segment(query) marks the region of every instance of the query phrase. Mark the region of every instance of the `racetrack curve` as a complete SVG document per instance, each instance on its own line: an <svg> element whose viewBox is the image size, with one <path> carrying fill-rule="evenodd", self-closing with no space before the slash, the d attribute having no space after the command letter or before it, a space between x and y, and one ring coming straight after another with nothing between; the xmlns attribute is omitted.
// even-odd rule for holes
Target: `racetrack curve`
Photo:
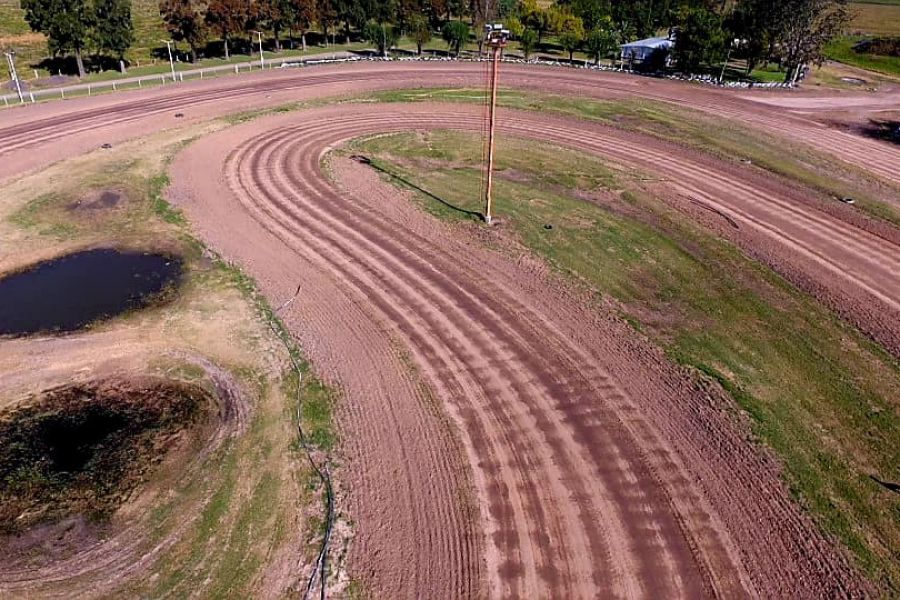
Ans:
<svg viewBox="0 0 900 600"><path fill-rule="evenodd" d="M462 105L346 105L257 120L202 139L175 161L171 196L215 249L248 268L271 298L285 297L301 281L302 295L286 318L317 365L342 386L346 397L341 429L350 443L348 464L360 539L351 552L351 569L380 597L448 597L471 596L555 598L752 596L801 598L865 593L866 585L789 497L774 461L751 445L720 392L705 388L631 333L618 319L583 308L584 302L552 277L480 248L403 203L365 167L336 159L331 163L337 182L331 182L319 163L329 150L348 140L375 133L435 128L480 129L480 112ZM772 209L780 200L744 181L715 184L721 174L709 163L671 156L662 163L633 158L655 150L655 142L592 124L526 113L504 112L500 130L590 152L625 165L665 171L684 191L729 212L737 222L803 249L815 263L833 242L861 249L851 259L865 261L865 244L888 243L861 230L837 242L830 238L846 225L817 214L795 214L780 222ZM455 433L449 435L433 404L435 400L452 414ZM873 268L895 269L897 248L887 245L890 261ZM459 509L474 502L452 490L470 491L481 513ZM880 290L893 303L900 297L895 282ZM414 392L420 376L430 392ZM858 278L847 285L875 285ZM412 510L398 516L398 505Z"/></svg>
<svg viewBox="0 0 900 600"><path fill-rule="evenodd" d="M285 319L324 376L342 388L342 446L350 482L349 511L356 528L349 568L376 597L694 597L711 596L806 597L866 595L867 585L791 499L780 479L777 462L747 442L748 428L735 420L729 399L676 367L614 317L585 307L589 302L527 259L512 260L464 239L417 211L362 165L334 158L332 182L319 163L328 150L360 135L414 129L451 128L480 129L480 113L462 105L366 106L339 106L259 119L200 140L173 161L171 198L185 208L204 240L252 274L275 306L302 287ZM716 230L803 287L900 356L900 237L896 231L817 204L809 195L767 176L648 138L584 122L510 111L502 113L501 131L569 146L668 180L665 199L689 213L695 200L738 225ZM366 63L253 75L0 111L0 180L119 141L243 110L377 89L480 86L483 65L454 63ZM645 98L685 104L827 152L887 182L900 183L900 148L826 127L808 117L719 90L592 71L504 66L504 86L594 98Z"/></svg>
<svg viewBox="0 0 900 600"><path fill-rule="evenodd" d="M286 70L187 83L180 85L14 108L0 113L0 180L72 154L97 148L102 142L114 142L179 124L173 113L182 110L187 121L289 102L377 90L428 87L480 87L483 83L483 65L476 63L369 62ZM503 71L503 87L593 98L644 98L679 104L750 125L823 151L893 183L900 183L900 149L885 142L873 140L831 128L808 117L763 102L773 103L778 94L769 93L736 95L731 91L675 82L584 70L506 65ZM858 105L860 99L848 94L830 100L829 109ZM900 90L881 95L878 106L900 108Z"/></svg>

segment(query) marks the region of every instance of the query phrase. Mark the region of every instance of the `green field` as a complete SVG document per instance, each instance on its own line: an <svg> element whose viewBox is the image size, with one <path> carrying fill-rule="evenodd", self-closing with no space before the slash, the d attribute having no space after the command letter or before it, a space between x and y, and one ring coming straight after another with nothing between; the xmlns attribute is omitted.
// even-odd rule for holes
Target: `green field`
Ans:
<svg viewBox="0 0 900 600"><path fill-rule="evenodd" d="M834 41L828 47L826 51L828 57L832 59L855 67L888 75L900 77L900 57L885 56L868 53L858 53L853 48L854 44L864 38L858 36L847 36Z"/></svg>
<svg viewBox="0 0 900 600"><path fill-rule="evenodd" d="M900 0L868 0L859 2L852 2L851 7L854 12L854 19L851 25L851 30L855 32L878 35L891 36L900 35Z"/></svg>
<svg viewBox="0 0 900 600"><path fill-rule="evenodd" d="M618 303L623 317L665 349L673 359L718 382L751 417L756 435L779 455L786 468L785 479L801 503L854 554L860 565L886 590L900 590L900 567L892 554L900 544L900 498L871 481L870 474L896 478L900 455L900 421L897 400L900 395L900 366L869 341L773 273L659 201L630 173L619 172L594 157L528 140L504 138L498 147L495 213L503 219L503 232L565 275ZM421 134L406 133L355 141L350 150L370 157L378 168L403 178L463 209L479 211L481 140L473 134L439 131ZM426 211L466 229L480 226L470 218L414 191L416 199Z"/></svg>

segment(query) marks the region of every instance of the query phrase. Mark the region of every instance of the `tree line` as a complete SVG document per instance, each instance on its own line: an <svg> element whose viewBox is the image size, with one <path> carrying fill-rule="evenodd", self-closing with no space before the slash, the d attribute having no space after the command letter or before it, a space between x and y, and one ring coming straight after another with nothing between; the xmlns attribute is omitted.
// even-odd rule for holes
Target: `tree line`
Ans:
<svg viewBox="0 0 900 600"><path fill-rule="evenodd" d="M730 54L747 61L748 71L765 62L779 62L790 77L804 65L821 62L825 44L841 32L851 17L847 0L557 0L548 6L535 0L159 0L159 13L172 39L188 45L192 62L209 47L210 40L221 41L220 52L228 59L236 41L251 43L254 32L264 32L279 52L285 38L306 48L307 34L315 29L327 38L349 42L352 35L367 40L385 56L402 35L414 42L419 53L438 34L455 55L472 39L479 42L484 24L498 20L506 25L525 58L549 43L572 56L580 50L596 61L614 56L622 43L670 31L676 41L672 59L679 70L691 72L720 63ZM21 0L29 25L47 36L52 56L74 54L80 74L84 74L82 54L91 50L121 58L133 41L130 0Z"/></svg>

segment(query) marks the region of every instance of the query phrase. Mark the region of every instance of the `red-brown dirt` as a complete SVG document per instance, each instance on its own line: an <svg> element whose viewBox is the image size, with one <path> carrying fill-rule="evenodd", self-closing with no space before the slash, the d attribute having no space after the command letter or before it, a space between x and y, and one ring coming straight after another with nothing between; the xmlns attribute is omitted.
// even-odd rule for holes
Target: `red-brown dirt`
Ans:
<svg viewBox="0 0 900 600"><path fill-rule="evenodd" d="M362 167L345 161L334 165L339 181L336 188L323 173L318 161L339 142L371 133L414 129L481 127L478 109L450 105L380 106L348 105L255 121L203 139L180 156L174 168L171 196L219 252L249 267L272 298L284 297L301 281L304 290L286 320L299 333L315 363L344 385L348 409L342 416L361 535L350 562L379 595L456 597L478 590L500 597L697 596L846 594L865 589L843 559L792 502L773 461L747 443L747 430L728 413L729 401L676 368L612 316L593 314L555 279L485 251L410 208ZM845 225L807 211L781 223L771 206L781 201L769 190L732 177L726 186L713 166L676 156L660 162L686 195L701 196L743 225L802 258L831 252L827 246ZM596 126L526 113L505 113L501 130L568 145L633 165L636 142L652 162L654 143ZM450 448L435 450L443 420L430 414L433 399L448 407L472 470L470 484ZM399 398L383 381L392 374L402 381L421 376L435 396ZM459 496L438 493L424 472L453 489L472 490L482 514L458 513ZM882 277L887 299L897 299L898 291ZM403 519L395 507L413 505L417 510ZM882 243L861 231L854 243ZM382 440L386 431L396 436L395 452ZM404 571L407 579L384 575ZM816 226L832 230L816 236Z"/></svg>
<svg viewBox="0 0 900 600"><path fill-rule="evenodd" d="M276 306L301 284L301 295L284 317L316 365L344 393L340 421L351 491L350 516L357 526L349 566L375 597L808 597L866 595L867 585L789 496L773 458L750 443L747 424L736 421L730 399L676 367L618 319L595 309L546 271L486 251L414 209L363 166L335 160L331 182L319 163L329 149L363 134L413 129L481 127L478 111L460 106L346 105L258 119L200 140L174 159L170 194L205 241L250 272ZM777 182L651 140L596 125L510 111L501 118L503 132L538 137L668 177L675 203L697 199L738 223L735 241L822 298L890 347L900 339L900 249L895 238L801 200ZM194 121L245 109L323 96L399 87L480 85L481 66L460 64L366 64L237 78L0 112L0 180L77 153L179 124L175 111ZM894 183L900 182L900 148L823 126L806 117L719 91L676 83L570 70L514 67L505 71L506 86L590 97L645 97L690 105L813 146ZM900 104L896 94L881 103Z"/></svg>

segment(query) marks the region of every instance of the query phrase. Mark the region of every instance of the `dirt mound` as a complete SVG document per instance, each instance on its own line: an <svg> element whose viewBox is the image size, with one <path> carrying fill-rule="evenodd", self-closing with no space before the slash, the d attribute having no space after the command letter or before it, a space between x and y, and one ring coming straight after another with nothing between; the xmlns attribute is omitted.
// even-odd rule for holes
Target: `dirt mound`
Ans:
<svg viewBox="0 0 900 600"><path fill-rule="evenodd" d="M57 519L76 514L84 514L94 519L102 519L112 513L129 495L164 454L176 444L182 434L196 424L210 400L208 393L198 386L154 379L139 381L107 381L63 386L49 390L25 402L22 407L0 415L0 532L16 532L42 521Z"/></svg>

